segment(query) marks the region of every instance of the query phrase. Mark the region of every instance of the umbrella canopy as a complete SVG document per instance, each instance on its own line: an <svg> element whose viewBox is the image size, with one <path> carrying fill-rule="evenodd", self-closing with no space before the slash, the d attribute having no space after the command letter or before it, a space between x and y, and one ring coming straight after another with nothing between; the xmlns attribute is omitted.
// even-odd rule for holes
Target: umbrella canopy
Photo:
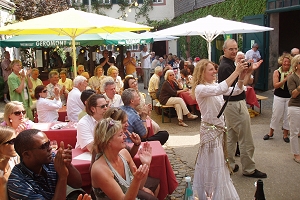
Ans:
<svg viewBox="0 0 300 200"><path fill-rule="evenodd" d="M73 55L75 55L75 38L80 35L84 34L101 33L111 33L129 31L134 31L147 30L149 31L152 27L147 26L120 20L109 17L96 14L92 13L88 13L71 8L68 10L64 11L40 17L17 23L5 26L0 28L0 34L13 35L22 35L45 34L49 34L64 35L68 36L72 39L72 43ZM76 77L76 58L77 57L73 56L74 62L74 74Z"/></svg>
<svg viewBox="0 0 300 200"><path fill-rule="evenodd" d="M158 35L153 32L147 32L149 31L145 32L144 32L139 35L141 35L145 37L149 37L153 38L154 41L166 41L178 39L179 37L172 36L168 35Z"/></svg>
<svg viewBox="0 0 300 200"><path fill-rule="evenodd" d="M104 45L102 44L109 45L125 45L140 44L144 44L153 42L153 38L145 37L139 34L131 32L117 32L119 33L105 34L107 33L97 34L84 34L76 37L75 42L75 46L85 46ZM71 38L67 36L49 35L23 35L21 36L16 36L0 41L0 46L4 48L7 47L21 47L25 48L42 47L58 47L71 46L72 44Z"/></svg>
<svg viewBox="0 0 300 200"><path fill-rule="evenodd" d="M214 17L208 14L208 16L186 23L169 28L159 31L153 33L160 35L167 35L186 36L190 36L199 35L207 41L208 45L208 50L209 60L211 60L211 43L218 35L223 34L249 33L269 31L274 30L272 28L261 26L240 22L229 20L224 19L219 17Z"/></svg>

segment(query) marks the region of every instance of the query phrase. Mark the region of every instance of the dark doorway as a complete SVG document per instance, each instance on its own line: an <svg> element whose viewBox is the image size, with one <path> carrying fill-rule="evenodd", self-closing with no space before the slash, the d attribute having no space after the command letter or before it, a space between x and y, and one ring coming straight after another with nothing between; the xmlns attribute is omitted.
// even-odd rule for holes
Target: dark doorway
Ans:
<svg viewBox="0 0 300 200"><path fill-rule="evenodd" d="M156 55L160 56L161 58L165 53L166 55L166 41L156 41L158 42L154 42L152 46L152 51L154 51Z"/></svg>
<svg viewBox="0 0 300 200"><path fill-rule="evenodd" d="M300 49L300 36L299 38L300 32L299 26L300 16L300 10L295 10L297 11L281 12L279 16L279 55L280 55L284 52L290 52L291 49L295 47Z"/></svg>

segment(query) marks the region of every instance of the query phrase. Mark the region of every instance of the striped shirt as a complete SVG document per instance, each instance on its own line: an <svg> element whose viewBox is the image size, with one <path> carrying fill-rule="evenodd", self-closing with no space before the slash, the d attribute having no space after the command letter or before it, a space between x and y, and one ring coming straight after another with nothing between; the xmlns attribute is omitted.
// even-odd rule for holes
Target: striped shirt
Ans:
<svg viewBox="0 0 300 200"><path fill-rule="evenodd" d="M37 199L41 200L52 199L54 195L58 177L54 167L54 163L53 161L56 154L52 153L53 160L48 164L42 165L43 174L47 174L44 176L36 174L27 168L22 162L14 167L9 177L7 185L9 197L13 200L16 199L23 199L21 200L30 199Z"/></svg>

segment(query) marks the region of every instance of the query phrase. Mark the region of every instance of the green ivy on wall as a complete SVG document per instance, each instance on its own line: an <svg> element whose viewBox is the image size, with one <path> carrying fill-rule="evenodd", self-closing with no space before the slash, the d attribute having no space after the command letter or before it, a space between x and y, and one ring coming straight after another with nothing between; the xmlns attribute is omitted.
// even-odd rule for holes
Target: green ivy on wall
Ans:
<svg viewBox="0 0 300 200"><path fill-rule="evenodd" d="M265 14L267 0L226 0L223 2L219 3L206 7L195 10L184 14L175 18L169 23L169 27L184 23L185 22L189 22L205 16L210 15L217 17L220 17L232 20L238 21L242 21L245 16L248 16L260 14ZM190 43L190 57L200 56L202 58L208 58L207 51L207 46L206 42L202 37L198 36L192 36ZM178 39L179 45L179 51L181 55L186 58L186 50L187 46L186 37L181 37ZM160 30L167 27L162 26L158 26L157 29ZM159 23L156 24L159 25Z"/></svg>
<svg viewBox="0 0 300 200"><path fill-rule="evenodd" d="M138 21L136 20L142 16L145 17L148 23L150 22L149 13L149 11L153 10L153 1L151 0L143 0L143 5L142 3L138 10L135 16L136 21Z"/></svg>

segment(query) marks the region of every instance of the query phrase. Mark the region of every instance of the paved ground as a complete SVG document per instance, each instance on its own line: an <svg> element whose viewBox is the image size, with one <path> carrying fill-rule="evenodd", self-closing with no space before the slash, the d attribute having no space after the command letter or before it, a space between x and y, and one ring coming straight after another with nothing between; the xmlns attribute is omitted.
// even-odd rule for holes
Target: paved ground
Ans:
<svg viewBox="0 0 300 200"><path fill-rule="evenodd" d="M267 173L268 178L264 179L264 188L266 199L277 200L299 200L300 196L299 192L300 186L299 182L300 178L300 165L293 161L290 151L290 145L284 142L282 138L282 130L276 130L273 139L265 141L261 138L268 133L272 107L273 95L272 91L267 91L265 92L256 92L259 94L269 97L269 99L262 102L262 114L256 117L251 119L251 128L256 149L255 150L255 159L257 169ZM193 169L199 143L199 132L200 120L190 121L185 121L190 127L181 127L177 125L177 118L172 118L172 123L161 123L161 116L153 112L151 117L160 124L161 128L169 131L170 137L165 147L165 148L178 180L179 186L175 192L166 199L183 199L184 184L183 177L187 175L193 175ZM242 200L248 200L253 199L255 191L254 183L257 179L242 176L241 170L232 176L233 182L241 199ZM0 117L2 117L4 105L1 101L0 106ZM143 88L141 82L138 87ZM237 161L241 167L239 160L237 157ZM150 103L150 98L146 100ZM146 93L146 90L140 90Z"/></svg>

